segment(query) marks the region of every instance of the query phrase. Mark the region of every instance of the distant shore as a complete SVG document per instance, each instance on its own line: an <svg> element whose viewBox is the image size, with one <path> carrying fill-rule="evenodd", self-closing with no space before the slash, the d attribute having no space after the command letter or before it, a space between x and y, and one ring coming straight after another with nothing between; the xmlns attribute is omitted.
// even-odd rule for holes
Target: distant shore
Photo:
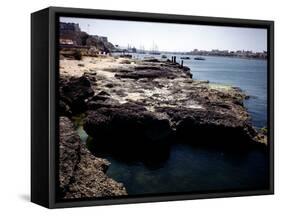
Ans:
<svg viewBox="0 0 281 216"><path fill-rule="evenodd" d="M226 57L233 58L248 59L252 59L263 60L267 60L267 58L263 57L257 57L251 56L253 57L249 56L239 56L223 55L206 55L190 54L186 54L182 56L189 56L187 55L193 56L197 56L212 57Z"/></svg>
<svg viewBox="0 0 281 216"><path fill-rule="evenodd" d="M169 52L162 52L159 54L158 55L152 54L148 52L145 53L141 52L140 53L136 52L135 53L129 52L113 52L113 54L115 54L136 55L140 54L149 55L157 57L157 56L161 57L163 55L175 55L185 57L192 56L192 58L197 57L225 57L234 58L256 60L267 60L267 57L263 56L250 56L244 55L246 56L229 55L225 55L205 54L201 54L189 53L191 54L185 53Z"/></svg>

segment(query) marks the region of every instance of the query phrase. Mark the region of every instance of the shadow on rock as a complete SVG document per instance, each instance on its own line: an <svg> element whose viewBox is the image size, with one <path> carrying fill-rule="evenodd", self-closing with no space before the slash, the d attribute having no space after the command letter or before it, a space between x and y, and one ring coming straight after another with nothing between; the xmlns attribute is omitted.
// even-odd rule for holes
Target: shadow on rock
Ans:
<svg viewBox="0 0 281 216"><path fill-rule="evenodd" d="M129 164L137 163L140 162L150 169L155 169L163 167L163 165L169 158L171 145L168 143L156 143L144 144L138 143L134 145L124 142L120 143L113 139L111 143L96 143L94 140L87 141L88 149L97 156L105 158L112 157L116 160L122 162Z"/></svg>

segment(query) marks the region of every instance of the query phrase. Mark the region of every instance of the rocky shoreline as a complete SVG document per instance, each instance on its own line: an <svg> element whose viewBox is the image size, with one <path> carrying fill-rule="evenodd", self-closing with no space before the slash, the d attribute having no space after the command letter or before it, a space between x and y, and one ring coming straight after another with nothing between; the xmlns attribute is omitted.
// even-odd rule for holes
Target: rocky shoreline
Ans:
<svg viewBox="0 0 281 216"><path fill-rule="evenodd" d="M204 81L197 81L192 79L192 74L189 68L167 60L148 59L142 60L120 57L107 56L85 57L80 60L76 60L67 56L62 56L60 62L60 79L59 83L60 99L60 116L65 116L60 118L60 187L64 198L72 198L126 195L126 190L121 184L107 177L105 171L109 164L106 160L95 157L95 148L103 148L107 151L111 151L125 157L129 155L141 159L152 159L164 157L172 143L176 141L189 145L218 147L237 149L248 149L254 147L266 148L267 142L267 136L253 127L250 122L250 117L243 103L247 96L239 89L231 86L217 85ZM80 142L77 134L74 130L69 119L81 113L85 115L83 122L83 128L93 140L88 149Z"/></svg>
<svg viewBox="0 0 281 216"><path fill-rule="evenodd" d="M60 156L59 158L60 162L59 167L60 197L64 199L95 197L102 197L119 196L128 195L122 183L119 183L110 178L105 174L110 164L107 160L96 157L91 154L84 144L81 143L80 138L75 130L72 122L66 117L60 117Z"/></svg>

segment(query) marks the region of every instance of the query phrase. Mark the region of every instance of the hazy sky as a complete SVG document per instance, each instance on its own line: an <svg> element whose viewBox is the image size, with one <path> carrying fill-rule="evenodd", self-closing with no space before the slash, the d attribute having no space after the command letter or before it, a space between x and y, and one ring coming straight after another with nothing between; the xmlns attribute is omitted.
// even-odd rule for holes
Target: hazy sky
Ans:
<svg viewBox="0 0 281 216"><path fill-rule="evenodd" d="M157 45L159 50L164 51L189 51L194 49L205 50L217 49L224 50L240 50L265 51L267 50L267 33L266 29L234 27L207 26L199 25L175 24L160 23L112 20L79 18L71 18L61 17L60 22L69 22L78 23L82 31L84 31L92 35L108 36L108 40L115 45L126 47L130 44L138 49L141 46L148 50L152 49L153 43Z"/></svg>

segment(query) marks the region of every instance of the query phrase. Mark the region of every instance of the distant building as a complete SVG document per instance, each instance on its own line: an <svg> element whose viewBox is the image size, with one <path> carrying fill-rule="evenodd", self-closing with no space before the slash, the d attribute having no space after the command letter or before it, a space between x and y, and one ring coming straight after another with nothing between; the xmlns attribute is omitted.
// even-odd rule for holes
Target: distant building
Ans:
<svg viewBox="0 0 281 216"><path fill-rule="evenodd" d="M78 31L80 32L81 30L79 26L79 24L73 23L68 23L60 22L60 31L75 31L79 32Z"/></svg>
<svg viewBox="0 0 281 216"><path fill-rule="evenodd" d="M74 45L74 44L73 40L69 39L66 39L60 38L59 43L63 45Z"/></svg>
<svg viewBox="0 0 281 216"><path fill-rule="evenodd" d="M225 50L213 49L209 51L205 50L203 50L193 49L192 51L188 52L184 52L184 54L196 55L215 56L227 56L231 57L248 58L254 58L263 59L267 59L267 53L266 51L260 52L254 52L250 50L239 50L235 51Z"/></svg>

